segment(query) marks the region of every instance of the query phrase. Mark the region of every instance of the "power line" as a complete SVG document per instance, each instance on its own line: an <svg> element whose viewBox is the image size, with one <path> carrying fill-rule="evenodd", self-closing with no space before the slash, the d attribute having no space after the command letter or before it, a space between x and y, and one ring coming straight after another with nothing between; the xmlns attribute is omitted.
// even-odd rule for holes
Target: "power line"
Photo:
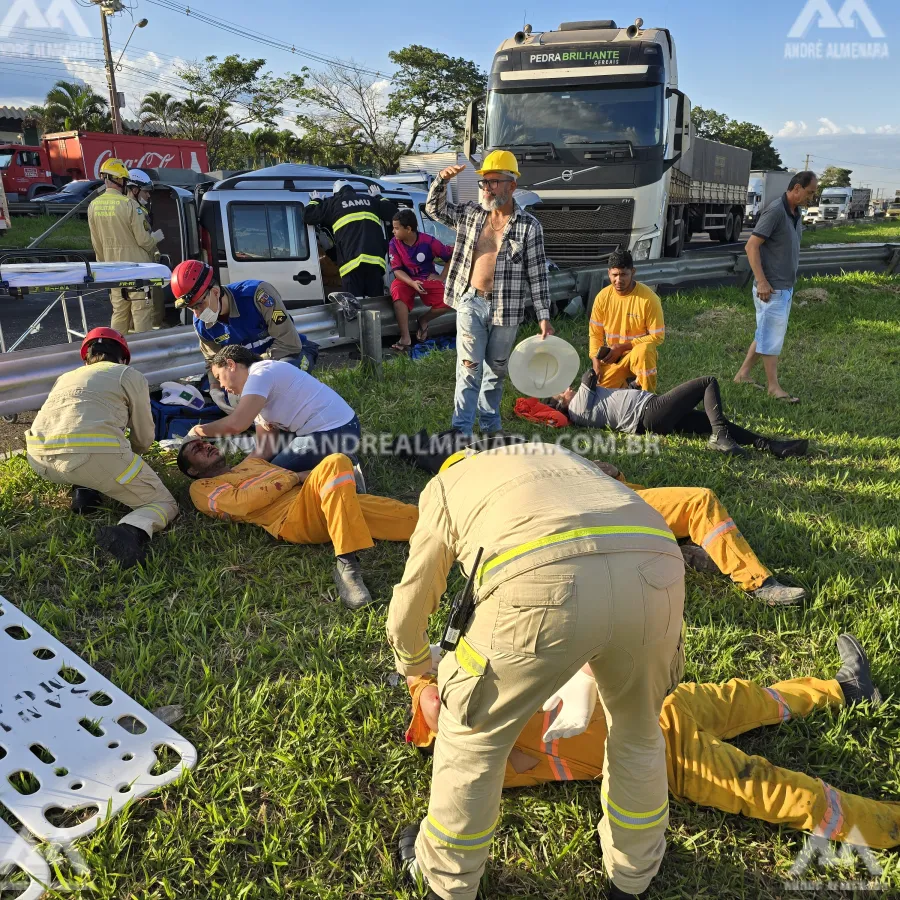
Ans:
<svg viewBox="0 0 900 900"><path fill-rule="evenodd" d="M856 162L844 160L840 160L816 154L810 154L811 157L830 162L835 162L850 165L863 166L863 167L883 169L891 171L900 171L900 168L894 167L881 166L864 162Z"/></svg>

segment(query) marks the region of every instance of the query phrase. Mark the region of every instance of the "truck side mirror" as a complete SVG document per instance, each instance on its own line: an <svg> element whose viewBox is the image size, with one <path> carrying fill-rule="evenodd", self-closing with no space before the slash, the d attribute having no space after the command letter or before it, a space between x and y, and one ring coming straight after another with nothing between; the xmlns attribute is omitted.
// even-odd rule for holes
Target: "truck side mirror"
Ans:
<svg viewBox="0 0 900 900"><path fill-rule="evenodd" d="M473 158L477 150L478 138L478 108L477 101L473 101L468 104L465 119L463 149L464 154L468 160L474 164Z"/></svg>
<svg viewBox="0 0 900 900"><path fill-rule="evenodd" d="M674 120L675 126L672 137L671 150L673 161L686 153L691 146L692 140L691 101L683 92L675 88L666 88L666 99L674 96L678 98Z"/></svg>

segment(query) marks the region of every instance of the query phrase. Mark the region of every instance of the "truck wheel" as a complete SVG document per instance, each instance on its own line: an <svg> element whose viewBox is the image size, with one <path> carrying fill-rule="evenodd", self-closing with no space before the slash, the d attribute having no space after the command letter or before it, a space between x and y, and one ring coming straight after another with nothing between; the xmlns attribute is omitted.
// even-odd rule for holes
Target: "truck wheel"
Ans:
<svg viewBox="0 0 900 900"><path fill-rule="evenodd" d="M725 226L721 231L718 240L723 243L729 243L733 241L734 218L733 212L728 211L725 222Z"/></svg>
<svg viewBox="0 0 900 900"><path fill-rule="evenodd" d="M736 213L735 216L733 232L733 241L740 241L743 228L743 219L740 213Z"/></svg>

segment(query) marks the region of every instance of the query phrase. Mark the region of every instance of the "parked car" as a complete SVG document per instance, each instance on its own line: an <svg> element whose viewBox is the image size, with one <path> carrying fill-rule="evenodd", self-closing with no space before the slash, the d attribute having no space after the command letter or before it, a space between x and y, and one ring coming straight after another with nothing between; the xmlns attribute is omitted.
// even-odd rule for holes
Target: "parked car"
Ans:
<svg viewBox="0 0 900 900"><path fill-rule="evenodd" d="M32 203L55 203L74 204L79 202L103 184L102 180L76 180L68 183L56 192L40 195L32 199Z"/></svg>

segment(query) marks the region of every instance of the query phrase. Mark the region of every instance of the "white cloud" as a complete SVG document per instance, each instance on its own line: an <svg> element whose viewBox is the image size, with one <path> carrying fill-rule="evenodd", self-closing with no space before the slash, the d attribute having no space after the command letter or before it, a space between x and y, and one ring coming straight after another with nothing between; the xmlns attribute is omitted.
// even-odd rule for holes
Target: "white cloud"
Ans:
<svg viewBox="0 0 900 900"><path fill-rule="evenodd" d="M822 127L818 128L817 135L836 135L842 133L842 128L826 117L820 117L818 120Z"/></svg>
<svg viewBox="0 0 900 900"><path fill-rule="evenodd" d="M776 132L775 136L781 138L800 137L807 134L807 124L803 121L788 120L784 124L781 129Z"/></svg>
<svg viewBox="0 0 900 900"><path fill-rule="evenodd" d="M847 125L847 130L850 132L848 133L860 135L866 134L866 130L864 127L849 125Z"/></svg>
<svg viewBox="0 0 900 900"><path fill-rule="evenodd" d="M875 132L876 134L889 135L893 135L900 134L900 126L889 125L883 125L876 127Z"/></svg>

